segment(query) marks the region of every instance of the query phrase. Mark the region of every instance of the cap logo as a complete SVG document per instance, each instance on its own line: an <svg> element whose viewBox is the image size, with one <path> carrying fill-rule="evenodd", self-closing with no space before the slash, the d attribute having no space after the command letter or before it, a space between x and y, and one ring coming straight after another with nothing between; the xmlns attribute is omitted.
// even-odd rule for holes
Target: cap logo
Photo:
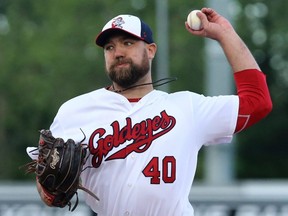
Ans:
<svg viewBox="0 0 288 216"><path fill-rule="evenodd" d="M123 26L121 25L125 24L125 23L122 17L118 17L115 19L114 20L112 23L112 28L121 28L122 30Z"/></svg>

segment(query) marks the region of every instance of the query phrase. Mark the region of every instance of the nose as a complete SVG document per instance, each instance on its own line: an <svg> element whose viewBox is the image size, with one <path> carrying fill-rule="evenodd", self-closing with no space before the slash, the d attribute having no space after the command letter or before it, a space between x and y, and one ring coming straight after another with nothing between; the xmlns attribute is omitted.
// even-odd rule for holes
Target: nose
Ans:
<svg viewBox="0 0 288 216"><path fill-rule="evenodd" d="M125 50L123 46L119 45L118 45L116 46L115 47L115 52L114 53L116 59L117 57L117 59L125 57Z"/></svg>

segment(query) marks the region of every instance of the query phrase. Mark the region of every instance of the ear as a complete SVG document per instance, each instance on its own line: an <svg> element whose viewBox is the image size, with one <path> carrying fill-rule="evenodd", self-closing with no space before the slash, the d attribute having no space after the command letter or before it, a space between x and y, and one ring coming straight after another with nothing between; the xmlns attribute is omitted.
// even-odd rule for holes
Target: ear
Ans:
<svg viewBox="0 0 288 216"><path fill-rule="evenodd" d="M153 59L156 53L157 49L157 45L154 43L150 43L152 44L147 44L146 47L147 47L148 57L149 59Z"/></svg>

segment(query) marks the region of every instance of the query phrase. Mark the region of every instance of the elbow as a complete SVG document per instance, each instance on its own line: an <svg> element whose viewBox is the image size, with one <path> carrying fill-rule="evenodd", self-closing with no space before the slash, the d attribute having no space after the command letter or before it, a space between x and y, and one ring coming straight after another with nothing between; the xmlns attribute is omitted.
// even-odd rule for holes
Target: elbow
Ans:
<svg viewBox="0 0 288 216"><path fill-rule="evenodd" d="M260 105L259 108L259 117L264 118L271 112L273 108L273 104L270 96L268 97L267 97L264 99L263 99L262 103L258 104Z"/></svg>
<svg viewBox="0 0 288 216"><path fill-rule="evenodd" d="M267 102L265 107L264 105L264 112L266 113L265 117L266 116L271 112L273 108L273 104L271 98L268 104Z"/></svg>
<svg viewBox="0 0 288 216"><path fill-rule="evenodd" d="M249 97L251 98L244 97L240 97L240 103L238 116L237 123L235 130L235 134L253 125L258 122L262 119L266 117L272 110L273 107L272 102L270 96L269 97L265 97L264 96L262 101L258 99L263 97L260 97Z"/></svg>
<svg viewBox="0 0 288 216"><path fill-rule="evenodd" d="M259 106L254 107L254 109L251 113L251 117L255 119L254 122L255 123L263 119L268 116L268 115L272 110L273 107L272 102L270 99L269 101L266 97L266 100L264 100L257 105Z"/></svg>

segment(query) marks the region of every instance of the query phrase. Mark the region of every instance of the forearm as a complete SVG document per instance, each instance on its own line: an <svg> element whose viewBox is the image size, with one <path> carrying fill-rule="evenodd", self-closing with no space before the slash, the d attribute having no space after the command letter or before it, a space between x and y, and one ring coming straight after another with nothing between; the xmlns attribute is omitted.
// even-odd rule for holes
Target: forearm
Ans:
<svg viewBox="0 0 288 216"><path fill-rule="evenodd" d="M218 41L222 48L231 67L233 71L233 72L237 72L242 71L248 69L255 69L260 70L260 69L255 59L246 45L236 32L235 33L234 29L230 29L228 30L222 34Z"/></svg>

